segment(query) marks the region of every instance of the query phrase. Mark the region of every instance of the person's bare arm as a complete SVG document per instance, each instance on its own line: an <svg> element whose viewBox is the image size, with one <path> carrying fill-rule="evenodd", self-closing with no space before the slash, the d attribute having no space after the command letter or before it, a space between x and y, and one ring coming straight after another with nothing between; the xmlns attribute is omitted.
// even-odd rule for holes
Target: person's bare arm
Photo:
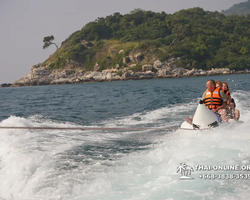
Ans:
<svg viewBox="0 0 250 200"><path fill-rule="evenodd" d="M227 104L230 105L231 100L231 96L229 95L227 95Z"/></svg>
<svg viewBox="0 0 250 200"><path fill-rule="evenodd" d="M226 107L227 103L227 102L224 101L222 105L217 108L211 110L214 112L218 112L217 111Z"/></svg>

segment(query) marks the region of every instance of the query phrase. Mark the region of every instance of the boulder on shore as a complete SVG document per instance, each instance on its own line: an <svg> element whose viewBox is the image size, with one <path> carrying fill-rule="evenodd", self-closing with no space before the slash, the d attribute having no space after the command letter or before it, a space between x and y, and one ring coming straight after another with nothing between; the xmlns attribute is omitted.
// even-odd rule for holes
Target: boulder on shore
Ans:
<svg viewBox="0 0 250 200"><path fill-rule="evenodd" d="M98 63L95 64L94 69L96 71L85 71L82 67L71 69L73 68L68 68L52 70L47 67L49 66L43 66L39 64L32 67L30 73L25 76L12 84L2 84L1 87L16 87L21 86L42 85L65 84L77 83L110 81L127 80L152 79L155 78L172 78L187 77L200 76L221 75L225 74L246 73L250 73L250 71L246 70L238 72L236 72L227 68L223 68L207 70L198 69L192 68L194 69L189 70L185 68L175 66L175 62L180 58L170 58L166 61L162 62L157 60L153 63L147 63L141 66L141 70L135 63L141 62L139 60L139 58L144 55L140 52L136 52L130 56L131 61L132 60L136 62L131 64L127 67L121 67L117 65L112 68L101 70Z"/></svg>

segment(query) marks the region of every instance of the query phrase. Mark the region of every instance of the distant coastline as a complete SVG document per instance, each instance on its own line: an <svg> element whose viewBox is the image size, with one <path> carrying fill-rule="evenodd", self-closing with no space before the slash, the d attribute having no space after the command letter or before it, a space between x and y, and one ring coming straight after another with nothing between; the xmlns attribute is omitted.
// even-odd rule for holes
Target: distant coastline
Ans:
<svg viewBox="0 0 250 200"><path fill-rule="evenodd" d="M0 84L0 88L5 87L9 87L13 84L11 83L2 83L4 84Z"/></svg>
<svg viewBox="0 0 250 200"><path fill-rule="evenodd" d="M62 80L52 84L38 84L40 83L30 84L30 83L19 85L14 85L11 83L6 83L0 84L0 88L11 87L21 87L30 86L55 85L71 84L84 83L90 83L105 82L124 81L130 80L134 80L153 79L158 79L175 78L192 77L205 76L224 75L244 74L249 74L250 72L249 70L242 70L240 71L234 71L230 73L211 73L204 75L194 75L196 74L189 76L181 76L177 75L171 76L171 75L164 77L153 77L149 76L147 77L145 76L141 78L137 76L138 74L135 76L133 77L132 75L131 77L126 79L122 79L118 80L119 79L103 80L99 80L99 81L94 79L84 80L75 80L74 82L71 80ZM215 70L216 72L216 69Z"/></svg>
<svg viewBox="0 0 250 200"><path fill-rule="evenodd" d="M190 8L192 9L182 10L171 15L162 12L158 13L136 9L128 14L123 15L119 13L115 13L105 18L100 18L87 24L81 29L71 34L66 40L62 42L60 47L56 45L57 50L42 63L32 66L30 73L13 83L10 87L65 84L135 80L148 79L174 78L234 74L249 73L250 68L249 59L250 52L247 44L250 44L250 29L245 25L250 23L250 18L235 16L226 17L226 16L217 12L211 12L205 11L201 8ZM44 50L55 43L51 42L56 38L52 35L44 37Z"/></svg>
<svg viewBox="0 0 250 200"><path fill-rule="evenodd" d="M130 68L116 69L116 68L101 70L103 71L85 71L80 68L71 68L52 70L45 66L40 65L38 66L32 67L30 73L20 79L12 84L2 84L2 87L19 87L26 86L49 85L69 84L82 83L107 82L117 81L134 80L150 79L173 78L191 77L204 76L223 75L238 74L246 74L250 73L248 69L239 71L231 70L228 68L217 68L209 70L197 69L194 68L190 70L181 67L177 67L169 61L163 63L158 60L151 64L146 64L141 67L140 71L135 72Z"/></svg>

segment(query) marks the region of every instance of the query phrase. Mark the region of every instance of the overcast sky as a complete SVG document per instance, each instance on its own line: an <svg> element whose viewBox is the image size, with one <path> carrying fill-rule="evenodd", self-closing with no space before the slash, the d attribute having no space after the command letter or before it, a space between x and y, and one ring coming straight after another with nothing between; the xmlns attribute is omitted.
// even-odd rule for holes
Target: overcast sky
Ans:
<svg viewBox="0 0 250 200"><path fill-rule="evenodd" d="M233 5L240 2L244 2L247 0L150 0L101 0L15 0L0 0L0 57L0 83L12 83L30 72L31 67L37 63L41 63L51 55L56 49L52 46L43 51L43 38L52 34L55 38L55 42L59 44L74 32L81 29L85 24L98 18L107 16L117 12L124 14L128 13L136 8L158 12L164 11L167 13L173 13L181 9L185 9L195 7L200 7L210 11L220 11L223 9L227 9Z"/></svg>

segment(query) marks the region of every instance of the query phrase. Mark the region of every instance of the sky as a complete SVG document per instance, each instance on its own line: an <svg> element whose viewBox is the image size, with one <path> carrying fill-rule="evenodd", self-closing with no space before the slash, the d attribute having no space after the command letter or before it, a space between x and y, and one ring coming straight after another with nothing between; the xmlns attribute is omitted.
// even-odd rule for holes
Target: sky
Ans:
<svg viewBox="0 0 250 200"><path fill-rule="evenodd" d="M105 17L119 11L122 14L126 14L137 8L159 12L163 11L169 14L184 9L196 7L201 7L206 10L213 11L219 11L227 9L233 5L247 0L150 0L126 0L121 1L117 0L34 0L0 0L0 83L12 83L29 73L33 65L44 62L49 56L55 52L56 46L51 46L47 49L43 51L43 37L53 35L56 43L60 45L62 41L68 38L74 32L81 29L87 23L93 21L99 17Z"/></svg>

